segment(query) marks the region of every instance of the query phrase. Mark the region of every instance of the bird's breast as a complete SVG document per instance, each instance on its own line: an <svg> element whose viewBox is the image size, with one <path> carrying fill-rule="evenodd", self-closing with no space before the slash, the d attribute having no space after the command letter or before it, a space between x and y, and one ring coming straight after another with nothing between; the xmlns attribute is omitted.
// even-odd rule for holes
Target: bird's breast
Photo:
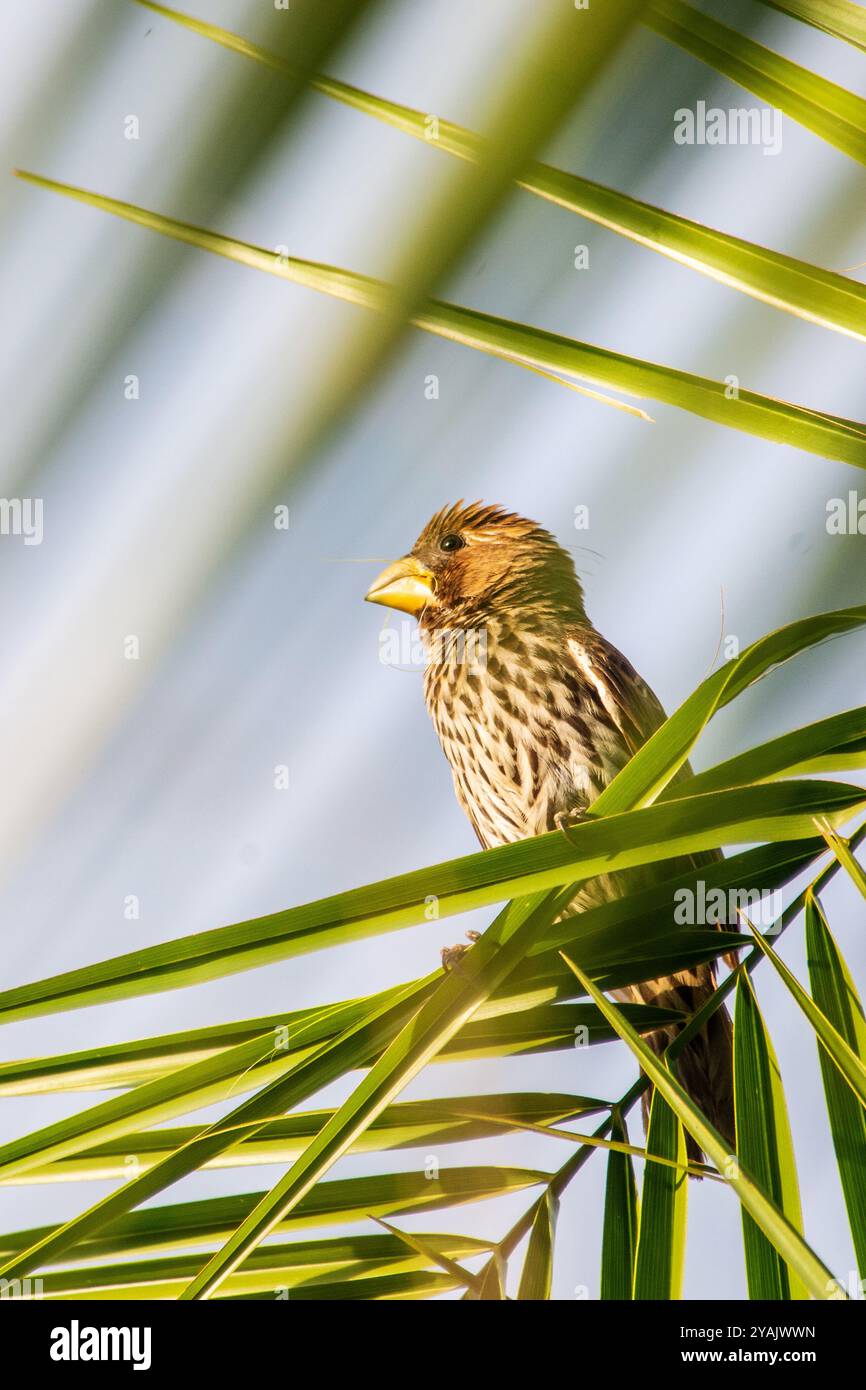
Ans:
<svg viewBox="0 0 866 1390"><path fill-rule="evenodd" d="M602 774L601 759L591 717L582 706L581 691L557 657L557 651L537 641L490 642L480 659L432 660L425 675L425 697L436 732L453 773L457 796L485 846L504 843L553 829L555 813L588 804L598 792Z"/></svg>

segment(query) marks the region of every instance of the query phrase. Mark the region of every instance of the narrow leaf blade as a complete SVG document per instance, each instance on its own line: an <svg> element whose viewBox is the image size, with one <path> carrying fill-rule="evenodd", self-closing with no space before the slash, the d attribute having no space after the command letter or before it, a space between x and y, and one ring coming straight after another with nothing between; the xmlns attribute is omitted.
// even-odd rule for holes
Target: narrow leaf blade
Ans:
<svg viewBox="0 0 866 1390"><path fill-rule="evenodd" d="M795 1228L802 1233L802 1217L793 1148L779 1066L747 974L741 971L737 980L734 1035L735 1110L738 1158ZM783 1300L808 1298L808 1292L744 1209L742 1215L748 1289L751 1299Z"/></svg>
<svg viewBox="0 0 866 1390"><path fill-rule="evenodd" d="M832 1136L860 1277L866 1277L866 1112L819 1043L818 1051ZM806 940L809 977L815 1004L862 1062L866 1062L866 1022L856 987L817 899L810 895L806 903Z"/></svg>
<svg viewBox="0 0 866 1390"><path fill-rule="evenodd" d="M601 1300L630 1300L633 1296L635 1260L638 1232L638 1201L632 1156L611 1150L607 1163L600 1285ZM624 1119L615 1112L611 1129L611 1138L628 1143L628 1135Z"/></svg>

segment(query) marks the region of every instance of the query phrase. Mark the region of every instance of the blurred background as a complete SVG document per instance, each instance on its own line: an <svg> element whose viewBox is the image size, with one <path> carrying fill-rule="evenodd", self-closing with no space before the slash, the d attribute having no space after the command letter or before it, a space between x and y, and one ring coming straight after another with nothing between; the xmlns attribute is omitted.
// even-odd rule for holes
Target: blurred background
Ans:
<svg viewBox="0 0 866 1390"><path fill-rule="evenodd" d="M406 551L434 510L460 497L498 502L543 522L574 555L594 623L627 654L671 711L712 667L721 635L746 643L795 617L864 600L864 537L827 535L827 501L857 487L856 471L644 401L652 423L618 412L523 370L178 244L5 176L0 182L2 496L44 499L43 544L0 538L0 762L4 776L0 865L3 987L336 892L475 849L423 705L420 668L381 661L382 612L361 602L377 568ZM866 262L863 168L787 118L777 157L756 146L676 146L673 111L701 100L724 107L761 104L643 26L628 32L599 76L558 106L528 65L538 34L562 21L563 0L290 0L187 0L183 9L288 56L301 75L296 83L122 0L34 0L0 10L0 142L3 168L25 167L286 253L349 268L577 338L854 419L866 411L861 345L750 300L503 182L508 160L530 136L549 162L737 235L838 271ZM391 934L198 987L17 1025L0 1033L0 1057L57 1052L356 996L430 971L441 950L492 913ZM789 1090L809 1242L843 1280L854 1266L812 1036L764 968L755 980ZM693 759L700 768L773 735L863 701L866 640L857 635L797 659L717 718ZM526 1087L619 1096L635 1073L623 1047L428 1068L405 1097ZM304 88L303 70L320 69L381 95L501 137L500 163L485 183L466 165ZM739 1215L730 1192L692 1183L686 1297L732 1299L745 1296ZM864 92L862 54L753 2L717 3L707 11L854 91ZM604 1160L590 1162L564 1197L555 1297L597 1297ZM0 1226L10 1229L68 1218L106 1190L102 1184L0 1187ZM554 1140L513 1135L439 1153L441 1165L483 1161L553 1168L566 1157ZM532 1195L405 1219L408 1227L501 1236ZM866 980L863 903L839 875L824 905L856 978ZM0 1104L0 1139L8 1139L98 1099L76 1094ZM277 1169L197 1174L161 1201L272 1185ZM422 1154L344 1158L335 1176L406 1167ZM801 930L786 935L782 955L803 971ZM274 506L288 507L288 529L274 527ZM348 1080L316 1102L340 1100Z"/></svg>

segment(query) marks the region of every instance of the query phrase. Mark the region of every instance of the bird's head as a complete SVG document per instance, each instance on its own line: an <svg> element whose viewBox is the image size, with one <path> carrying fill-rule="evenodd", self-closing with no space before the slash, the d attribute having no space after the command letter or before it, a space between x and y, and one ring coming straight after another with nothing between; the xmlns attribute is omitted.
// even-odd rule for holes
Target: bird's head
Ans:
<svg viewBox="0 0 866 1390"><path fill-rule="evenodd" d="M436 514L423 530L410 553L383 571L367 592L365 599L418 616L422 631L479 625L499 615L515 617L524 609L539 617L558 615L577 619L584 617L582 589L571 558L546 530L533 521L480 502L464 506L462 501Z"/></svg>

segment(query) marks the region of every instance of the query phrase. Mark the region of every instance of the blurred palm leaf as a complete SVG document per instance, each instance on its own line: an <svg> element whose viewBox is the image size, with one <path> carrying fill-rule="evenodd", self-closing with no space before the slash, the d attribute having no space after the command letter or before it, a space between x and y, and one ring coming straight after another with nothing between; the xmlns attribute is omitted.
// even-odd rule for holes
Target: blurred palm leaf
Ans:
<svg viewBox="0 0 866 1390"><path fill-rule="evenodd" d="M572 376L640 398L649 397L749 434L866 468L866 426L855 422L664 366L439 300L429 300L409 316L411 324L428 332L524 366ZM283 255L87 190L18 169L18 177L225 258L387 316L398 313L402 296L398 288L352 271Z"/></svg>
<svg viewBox="0 0 866 1390"><path fill-rule="evenodd" d="M534 161L515 178L520 187L724 284L807 320L866 341L866 288L856 281L718 231L557 168ZM439 117L433 139L428 115L322 74L312 74L308 83L314 90L424 142L431 147L474 163L479 159L485 145L480 135ZM136 2L237 53L294 79L294 68L286 59L223 29L146 0Z"/></svg>

